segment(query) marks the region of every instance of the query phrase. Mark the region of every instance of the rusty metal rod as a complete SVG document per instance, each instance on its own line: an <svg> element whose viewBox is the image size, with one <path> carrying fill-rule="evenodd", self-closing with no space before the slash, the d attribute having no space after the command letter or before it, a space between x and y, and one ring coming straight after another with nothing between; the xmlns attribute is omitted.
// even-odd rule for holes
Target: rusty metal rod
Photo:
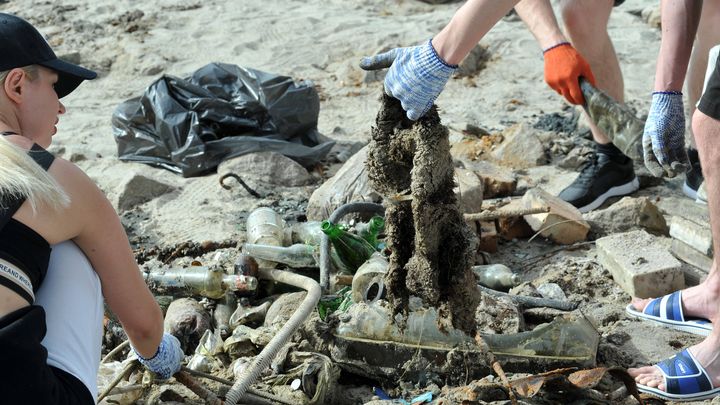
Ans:
<svg viewBox="0 0 720 405"><path fill-rule="evenodd" d="M225 403L219 399L215 394L203 386L192 377L188 372L180 371L174 375L175 379L201 398L206 404L213 405L222 405Z"/></svg>

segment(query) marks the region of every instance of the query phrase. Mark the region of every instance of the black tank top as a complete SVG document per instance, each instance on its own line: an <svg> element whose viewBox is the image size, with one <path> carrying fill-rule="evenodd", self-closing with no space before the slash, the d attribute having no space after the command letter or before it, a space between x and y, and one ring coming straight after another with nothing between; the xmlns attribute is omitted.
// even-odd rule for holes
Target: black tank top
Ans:
<svg viewBox="0 0 720 405"><path fill-rule="evenodd" d="M40 286L47 272L51 248L47 241L35 231L22 223L12 218L26 199L15 196L0 196L0 284L19 294L31 304L34 302L34 294ZM48 169L54 160L54 156L35 143L28 153L44 170ZM2 132L0 135L9 135L13 133Z"/></svg>

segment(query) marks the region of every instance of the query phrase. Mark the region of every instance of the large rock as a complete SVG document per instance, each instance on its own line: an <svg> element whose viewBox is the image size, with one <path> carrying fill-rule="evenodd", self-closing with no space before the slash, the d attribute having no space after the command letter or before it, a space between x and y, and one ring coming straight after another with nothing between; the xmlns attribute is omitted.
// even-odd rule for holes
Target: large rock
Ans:
<svg viewBox="0 0 720 405"><path fill-rule="evenodd" d="M236 174L245 180L250 179L280 186L292 187L308 185L312 182L312 177L303 166L291 159L277 152L260 152L247 154L223 161L218 167L217 171L220 176L225 174L232 173Z"/></svg>
<svg viewBox="0 0 720 405"><path fill-rule="evenodd" d="M492 157L502 164L514 168L524 168L537 166L546 164L548 160L543 143L538 136L539 130L532 127L524 123L519 123L507 129L503 132L504 141L492 152Z"/></svg>
<svg viewBox="0 0 720 405"><path fill-rule="evenodd" d="M664 218L658 207L654 204L646 197L632 198L634 197L625 197L616 203L605 209L592 211L583 215L583 218L589 222L591 226L591 230L598 236L603 236L612 233L626 232L638 228L642 228L651 233L667 235L668 231L668 227Z"/></svg>
<svg viewBox="0 0 720 405"><path fill-rule="evenodd" d="M122 179L118 188L120 190L116 198L113 202L119 211L126 211L175 190L175 187L162 183L138 173L131 173Z"/></svg>
<svg viewBox="0 0 720 405"><path fill-rule="evenodd" d="M352 202L381 202L381 196L371 188L365 165L368 147L365 146L348 160L333 177L327 180L324 184L314 191L309 200L307 210L307 219L312 220L326 220L334 210L340 206Z"/></svg>
<svg viewBox="0 0 720 405"><path fill-rule="evenodd" d="M473 170L484 182L483 198L487 199L497 197L503 197L512 195L515 191L517 186L517 179L514 173L509 169L487 161L481 160L470 161L461 160L466 169Z"/></svg>

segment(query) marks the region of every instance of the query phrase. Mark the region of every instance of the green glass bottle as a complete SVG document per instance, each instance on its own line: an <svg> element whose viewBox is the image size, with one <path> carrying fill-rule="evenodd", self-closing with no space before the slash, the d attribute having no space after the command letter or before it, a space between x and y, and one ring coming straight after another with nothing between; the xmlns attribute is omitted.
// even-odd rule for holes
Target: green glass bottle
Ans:
<svg viewBox="0 0 720 405"><path fill-rule="evenodd" d="M321 227L322 231L327 235L331 243L337 252L340 259L350 272L354 274L357 269L370 258L375 249L373 246L364 239L352 233L345 231L340 227L328 221L323 221Z"/></svg>
<svg viewBox="0 0 720 405"><path fill-rule="evenodd" d="M384 218L380 216L376 215L371 218L367 224L359 229L359 235L369 243L377 250L382 250L378 248L379 244L378 237L384 228L385 224Z"/></svg>

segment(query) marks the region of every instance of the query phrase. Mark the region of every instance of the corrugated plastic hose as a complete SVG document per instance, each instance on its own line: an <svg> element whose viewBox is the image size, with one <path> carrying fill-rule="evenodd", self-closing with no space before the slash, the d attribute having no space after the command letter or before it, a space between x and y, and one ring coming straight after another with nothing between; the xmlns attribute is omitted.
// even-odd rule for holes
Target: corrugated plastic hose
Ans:
<svg viewBox="0 0 720 405"><path fill-rule="evenodd" d="M384 208L381 204L364 202L355 202L345 204L337 208L329 217L328 221L335 224L346 215L350 213L370 213L384 215ZM324 293L329 292L330 268L330 242L328 236L322 233L320 248L320 261L319 265L320 271L320 285Z"/></svg>
<svg viewBox="0 0 720 405"><path fill-rule="evenodd" d="M259 274L261 278L278 282L301 288L307 291L306 297L292 316L254 360L248 369L239 377L226 396L225 405L235 405L244 396L251 384L255 382L262 372L267 369L278 352L289 340L298 327L306 320L315 308L321 296L321 289L318 283L313 279L287 271L272 269L260 269Z"/></svg>

